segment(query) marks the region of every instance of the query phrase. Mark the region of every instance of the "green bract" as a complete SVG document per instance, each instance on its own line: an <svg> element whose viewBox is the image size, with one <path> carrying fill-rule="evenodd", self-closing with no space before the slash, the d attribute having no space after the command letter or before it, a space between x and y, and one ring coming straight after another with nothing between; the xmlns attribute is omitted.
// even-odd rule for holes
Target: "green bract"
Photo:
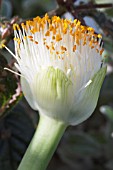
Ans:
<svg viewBox="0 0 113 170"><path fill-rule="evenodd" d="M73 87L72 83L68 77L62 71L57 68L56 69L52 67L48 67L47 69L42 69L41 72L36 74L32 83L27 83L27 82L25 78L21 78L21 82L23 91L25 95L25 96L32 108L37 110L39 107L39 110L41 114L45 114L56 119L59 119L63 121L64 117L64 113L66 117L66 114L70 112L71 107L73 100Z"/></svg>
<svg viewBox="0 0 113 170"><path fill-rule="evenodd" d="M97 104L97 103L99 96L100 90L106 74L106 67L101 68L94 76L93 76L91 80L93 81L77 95L81 96L77 101L77 98L75 98L71 112L69 116L70 117L70 121L69 123L73 125L76 125L82 122L88 118L93 112Z"/></svg>
<svg viewBox="0 0 113 170"><path fill-rule="evenodd" d="M87 86L83 88L78 92L75 93L74 90L73 82L59 69L58 68L48 67L48 69L42 69L41 72L36 74L34 78L34 81L30 83L27 82L25 78L21 78L22 89L27 100L33 109L39 110L40 114L44 114L55 119L62 121L68 124L75 125L80 123L85 120L91 115L94 110L96 106L99 95L100 89L102 85L105 75L106 71L106 67L102 68L96 73L92 79L91 83Z"/></svg>

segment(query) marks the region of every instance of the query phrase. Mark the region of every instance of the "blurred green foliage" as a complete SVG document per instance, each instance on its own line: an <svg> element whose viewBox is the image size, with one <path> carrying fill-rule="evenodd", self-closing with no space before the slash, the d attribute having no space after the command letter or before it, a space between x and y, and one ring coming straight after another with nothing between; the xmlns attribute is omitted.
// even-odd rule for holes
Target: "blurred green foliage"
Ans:
<svg viewBox="0 0 113 170"><path fill-rule="evenodd" d="M113 170L113 105L113 21L113 8L109 8L105 9L100 9L83 10L78 12L77 17L83 17L87 16L92 18L92 19L97 24L93 24L94 29L97 25L98 32L102 33L104 42L105 52L103 57L107 56L105 60L108 66L108 69L106 78L102 88L97 108L91 118L80 125L76 127L70 127L66 132L47 170L85 170ZM10 106L8 103L17 92L19 80L19 78L3 69L4 67L9 66L13 62L12 57L4 50L0 50L0 109L0 115L2 115L0 118L0 170L16 170L29 143L37 125L38 119L38 114L29 107L25 99L21 99L21 91L17 98L12 103L11 107L14 106L10 112L5 106ZM56 1L50 0L7 0L2 0L0 13L2 17L6 17L7 22L6 27L10 26L11 20L15 15L19 16L19 21L31 18L38 15L43 15L47 12L56 9L57 5ZM76 3L80 4L80 3L84 4L91 3L113 3L112 0L86 0L88 1L80 0L82 1L76 0ZM12 38L12 34L8 33L6 38L6 42L10 41L8 45L10 49L14 50ZM0 40L2 40L2 34L5 27L4 26L3 20L0 20ZM93 25L88 20L88 25ZM73 14L68 13L69 17ZM3 107L4 109L4 115L3 112Z"/></svg>

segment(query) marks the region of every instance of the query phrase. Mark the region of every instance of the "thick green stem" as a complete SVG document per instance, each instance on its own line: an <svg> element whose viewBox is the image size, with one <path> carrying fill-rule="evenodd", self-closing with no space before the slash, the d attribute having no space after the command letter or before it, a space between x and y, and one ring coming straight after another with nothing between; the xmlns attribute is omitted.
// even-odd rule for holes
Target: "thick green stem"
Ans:
<svg viewBox="0 0 113 170"><path fill-rule="evenodd" d="M19 170L45 170L60 140L67 126L67 125L62 122L58 121L54 119L52 119L43 115L43 116L41 115L37 130L36 131L34 136L23 158L18 169Z"/></svg>

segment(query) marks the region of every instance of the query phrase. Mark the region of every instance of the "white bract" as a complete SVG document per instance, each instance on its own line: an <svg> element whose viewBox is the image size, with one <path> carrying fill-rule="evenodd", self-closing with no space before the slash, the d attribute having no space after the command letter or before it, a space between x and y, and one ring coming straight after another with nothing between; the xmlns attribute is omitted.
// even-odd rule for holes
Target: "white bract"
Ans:
<svg viewBox="0 0 113 170"><path fill-rule="evenodd" d="M15 64L16 67L21 74L21 81L23 92L27 100L31 107L35 110L39 110L39 114L44 114L55 119L62 121L68 124L75 125L83 121L89 117L95 109L99 95L100 90L103 80L105 76L106 69L105 67L101 68L102 60L101 55L103 51L102 46L101 36L94 33L93 28L82 26L78 20L70 21L72 20L61 19L55 15L51 20L46 14L44 18L37 17L32 20L34 21L27 21L26 24L21 23L21 27L15 23L14 27L14 31L15 39L14 37L15 47L15 57L17 61Z"/></svg>

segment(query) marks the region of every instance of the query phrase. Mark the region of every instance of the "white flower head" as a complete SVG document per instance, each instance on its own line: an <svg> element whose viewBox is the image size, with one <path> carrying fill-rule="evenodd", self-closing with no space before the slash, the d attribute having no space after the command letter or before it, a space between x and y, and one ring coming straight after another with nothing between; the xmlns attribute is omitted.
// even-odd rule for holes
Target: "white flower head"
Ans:
<svg viewBox="0 0 113 170"><path fill-rule="evenodd" d="M72 21L55 16L50 19L47 14L44 18L36 17L31 21L27 21L26 24L22 23L21 27L15 23L14 27L15 57L17 61L15 64L16 68L18 69L22 76L21 81L23 92L28 102L33 109L39 110L40 114L44 114L55 119L62 121L68 124L75 125L83 121L89 117L95 109L97 102L100 90L103 80L105 76L106 69L105 67L101 68L102 60L101 55L103 51L102 44L101 35L94 34L94 29L89 27L83 26L81 25L80 21L76 20Z"/></svg>

